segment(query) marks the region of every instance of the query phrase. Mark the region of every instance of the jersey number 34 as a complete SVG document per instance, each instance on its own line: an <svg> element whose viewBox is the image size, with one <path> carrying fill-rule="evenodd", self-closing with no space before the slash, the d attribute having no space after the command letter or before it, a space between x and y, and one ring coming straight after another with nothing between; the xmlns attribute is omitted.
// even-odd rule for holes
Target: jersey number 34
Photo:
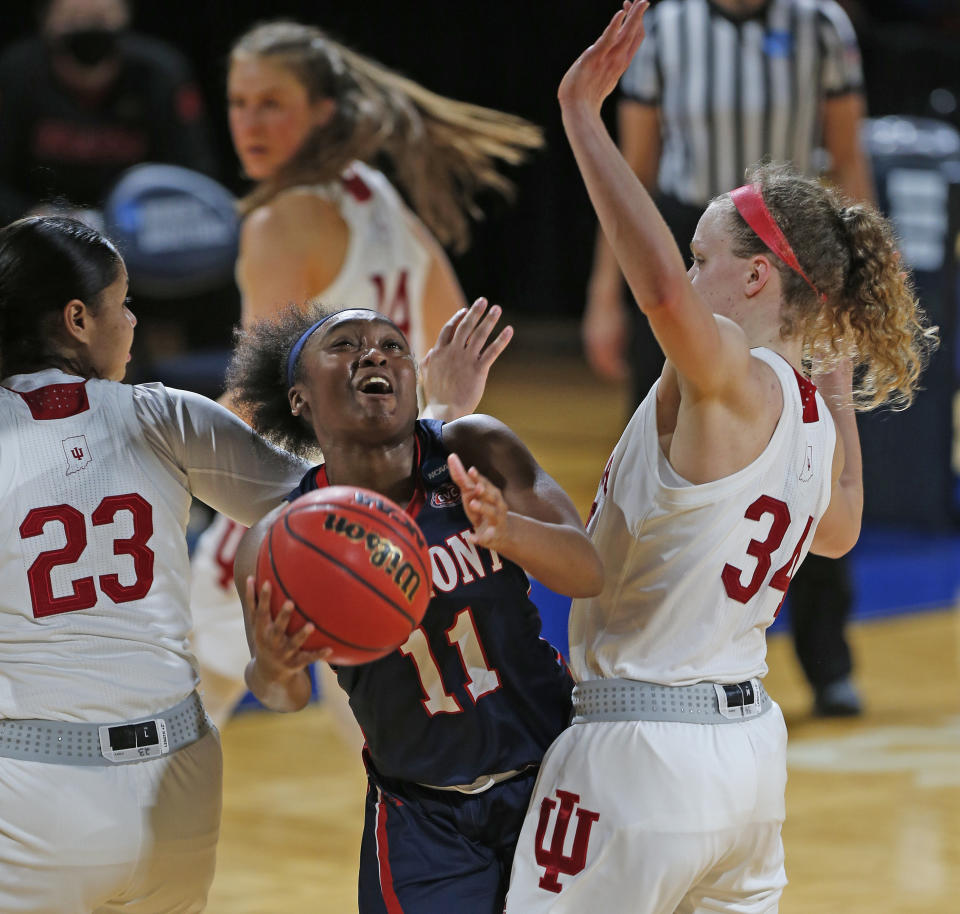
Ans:
<svg viewBox="0 0 960 914"><path fill-rule="evenodd" d="M780 548L791 521L789 508L785 502L764 494L752 503L745 512L745 518L758 522L766 515L772 515L772 522L767 537L762 541L751 539L746 552L757 560L752 577L747 584L743 584L743 570L729 563L724 566L721 576L727 595L740 603L746 603L757 594L765 581L772 564L772 554ZM813 524L813 517L808 517L804 530L787 562L779 568L770 580L769 586L783 593L774 617L779 613L789 585L799 563L803 548Z"/></svg>

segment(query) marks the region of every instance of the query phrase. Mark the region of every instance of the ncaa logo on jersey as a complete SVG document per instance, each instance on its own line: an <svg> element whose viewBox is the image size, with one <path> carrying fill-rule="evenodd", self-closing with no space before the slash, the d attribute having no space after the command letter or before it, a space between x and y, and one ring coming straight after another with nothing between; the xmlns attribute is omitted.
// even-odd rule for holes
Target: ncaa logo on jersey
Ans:
<svg viewBox="0 0 960 914"><path fill-rule="evenodd" d="M804 482L810 481L813 477L813 445L807 445L805 454L803 458L800 470L798 477L799 481Z"/></svg>
<svg viewBox="0 0 960 914"><path fill-rule="evenodd" d="M70 475L84 469L90 462L92 458L84 435L70 437L63 440L62 444L67 463L66 475Z"/></svg>
<svg viewBox="0 0 960 914"><path fill-rule="evenodd" d="M431 496L431 506L439 508L453 507L461 503L461 494L459 489L454 483L450 482L442 485L435 490Z"/></svg>

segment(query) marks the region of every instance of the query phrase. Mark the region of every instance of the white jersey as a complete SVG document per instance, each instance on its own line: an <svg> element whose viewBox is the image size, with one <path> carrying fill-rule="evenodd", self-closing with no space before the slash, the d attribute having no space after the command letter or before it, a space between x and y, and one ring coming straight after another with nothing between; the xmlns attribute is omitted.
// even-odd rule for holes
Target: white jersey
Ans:
<svg viewBox="0 0 960 914"><path fill-rule="evenodd" d="M261 440L240 420L207 398L153 384L131 386L109 381L85 380L50 369L6 379L0 389L0 504L7 522L0 546L0 717L82 721L132 720L175 705L194 689L197 679L186 641L190 629L189 572L185 533L192 494L249 525L271 509L301 477L307 465Z"/></svg>
<svg viewBox="0 0 960 914"><path fill-rule="evenodd" d="M310 188L335 204L350 230L349 244L342 268L330 286L312 298L326 306L371 309L388 316L404 333L417 357L422 357L434 341L425 338L423 299L432 256L418 234L416 218L384 175L361 162L353 162L337 183ZM217 517L199 537L192 558L193 582L191 596L195 628L191 645L204 671L216 673L219 679L204 683L204 699L214 720L222 723L246 690L242 674L249 656L240 601L232 580L233 562L241 531L225 517Z"/></svg>
<svg viewBox="0 0 960 914"><path fill-rule="evenodd" d="M686 685L704 681L736 683L766 674L765 632L776 616L793 573L808 550L818 522L829 503L836 432L832 418L817 390L780 356L767 349L753 349L753 355L772 366L783 390L783 411L766 449L750 465L726 478L692 486L675 473L662 453L656 429L656 384L631 419L607 464L587 530L604 561L607 582L600 596L572 601L570 620L571 666L576 679L621 678L671 685Z"/></svg>
<svg viewBox="0 0 960 914"><path fill-rule="evenodd" d="M332 284L313 297L325 305L375 310L387 316L404 332L415 354L421 358L433 342L424 338L423 300L431 256L415 229L416 218L384 175L360 162L353 162L338 183L315 188L316 192L335 203L350 232L348 249L340 271Z"/></svg>

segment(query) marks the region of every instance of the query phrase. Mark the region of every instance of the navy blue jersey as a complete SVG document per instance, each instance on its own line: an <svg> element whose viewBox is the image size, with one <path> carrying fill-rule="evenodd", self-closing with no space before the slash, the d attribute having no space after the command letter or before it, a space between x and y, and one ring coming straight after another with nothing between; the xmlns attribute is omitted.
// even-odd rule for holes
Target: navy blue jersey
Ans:
<svg viewBox="0 0 960 914"><path fill-rule="evenodd" d="M419 525L430 547L434 593L422 622L403 645L385 658L363 665L338 667L336 673L365 736L375 770L388 777L441 786L469 784L482 775L518 769L540 761L550 743L569 722L573 681L559 653L540 637L541 622L537 608L528 597L529 583L523 569L496 553L468 542L463 535L472 527L462 507L459 490L450 480L439 420L420 420L416 428L418 477L417 490L407 509ZM328 485L322 465L309 471L291 498Z"/></svg>

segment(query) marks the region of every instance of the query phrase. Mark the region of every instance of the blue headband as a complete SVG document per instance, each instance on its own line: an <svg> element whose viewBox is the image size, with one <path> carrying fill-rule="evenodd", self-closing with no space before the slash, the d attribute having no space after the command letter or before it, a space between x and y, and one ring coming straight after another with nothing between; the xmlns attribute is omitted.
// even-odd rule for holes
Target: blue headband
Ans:
<svg viewBox="0 0 960 914"><path fill-rule="evenodd" d="M311 326L301 335L292 348L289 355L287 365L287 375L288 387L292 387L294 383L294 376L297 362L304 346L312 334L326 321L338 312L329 314L317 321Z"/></svg>

